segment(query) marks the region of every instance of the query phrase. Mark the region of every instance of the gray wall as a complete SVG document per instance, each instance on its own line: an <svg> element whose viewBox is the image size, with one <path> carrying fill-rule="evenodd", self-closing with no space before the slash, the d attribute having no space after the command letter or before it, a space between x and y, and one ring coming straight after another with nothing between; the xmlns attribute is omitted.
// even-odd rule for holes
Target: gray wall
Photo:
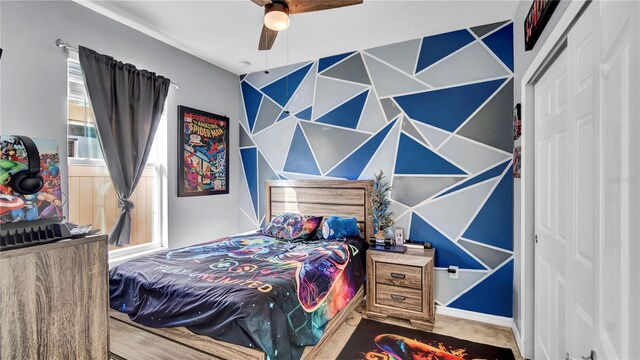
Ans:
<svg viewBox="0 0 640 360"><path fill-rule="evenodd" d="M524 342L527 349L526 357L533 358L533 334L534 304L533 300L534 280L534 236L533 232L527 234L525 239L526 249L526 269L522 269L522 252L521 235L522 225L521 220L522 208L521 195L524 190L520 179L514 179L514 257L515 261L514 272L514 322L522 335L523 319L526 325ZM529 51L524 51L524 20L531 6L532 1L521 1L514 16L514 60L515 64L514 81L514 103L522 103L521 94L522 78L530 66L533 60L538 54L543 43L547 41L550 34L569 5L570 1L561 1L544 30L533 49ZM521 296L525 288L526 304L526 309L521 309ZM533 203L533 191L527 191L527 203ZM521 272L525 273L525 284L521 282ZM521 145L522 138L516 140L514 146ZM531 218L526 221L533 223L533 213L531 212ZM523 118L523 122L531 120ZM526 151L530 149L522 149Z"/></svg>
<svg viewBox="0 0 640 360"><path fill-rule="evenodd" d="M183 85L180 90L173 88L169 91L168 102L166 182L168 188L167 223L169 246L174 247L200 242L235 233L238 229L238 132L239 88L237 76L70 1L16 2L1 1L0 6L0 46L5 50L0 65L0 134L24 134L29 136L56 139L63 153L66 142L67 88L66 55L53 43L58 37L73 45L83 45L121 60L166 76ZM227 116L231 119L230 134L230 194L204 197L177 198L176 169L176 148L177 138L176 105L184 105ZM61 167L66 174L67 161L66 154L61 154ZM67 189L66 179L62 189Z"/></svg>

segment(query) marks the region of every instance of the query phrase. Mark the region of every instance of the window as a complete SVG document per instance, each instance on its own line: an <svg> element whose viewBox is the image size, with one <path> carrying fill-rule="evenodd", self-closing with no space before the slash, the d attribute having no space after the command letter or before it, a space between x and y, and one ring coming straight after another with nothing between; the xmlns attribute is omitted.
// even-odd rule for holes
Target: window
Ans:
<svg viewBox="0 0 640 360"><path fill-rule="evenodd" d="M118 207L118 199L111 181L103 157L91 107L86 91L80 65L77 59L69 58L68 63L68 117L67 121L68 135L67 149L69 161L69 221L78 224L92 224L94 229L100 229L102 233L109 233L120 211ZM131 198L136 207L132 210L132 227L130 244L123 246L110 246L111 255L145 250L161 245L160 225L161 217L161 182L160 169L162 165L160 160L167 156L164 144L166 123L165 110L155 140L142 176Z"/></svg>

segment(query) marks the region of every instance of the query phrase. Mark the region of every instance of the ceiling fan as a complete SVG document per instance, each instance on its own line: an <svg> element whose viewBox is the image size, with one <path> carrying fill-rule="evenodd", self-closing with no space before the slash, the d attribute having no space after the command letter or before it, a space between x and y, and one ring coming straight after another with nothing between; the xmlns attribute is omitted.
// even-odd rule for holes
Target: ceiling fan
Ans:
<svg viewBox="0 0 640 360"><path fill-rule="evenodd" d="M364 0L250 0L265 9L264 22L260 38L258 50L270 50L272 47L278 32L287 29L289 25L289 15L324 10L352 5L361 4Z"/></svg>

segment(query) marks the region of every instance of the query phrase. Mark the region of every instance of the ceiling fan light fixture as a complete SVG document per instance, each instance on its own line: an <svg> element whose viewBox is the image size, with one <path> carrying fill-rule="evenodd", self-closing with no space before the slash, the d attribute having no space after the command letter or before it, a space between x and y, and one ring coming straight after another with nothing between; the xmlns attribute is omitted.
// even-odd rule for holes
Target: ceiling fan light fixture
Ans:
<svg viewBox="0 0 640 360"><path fill-rule="evenodd" d="M281 31L285 30L289 27L289 23L288 7L283 3L273 3L265 5L264 25L271 30L276 31Z"/></svg>

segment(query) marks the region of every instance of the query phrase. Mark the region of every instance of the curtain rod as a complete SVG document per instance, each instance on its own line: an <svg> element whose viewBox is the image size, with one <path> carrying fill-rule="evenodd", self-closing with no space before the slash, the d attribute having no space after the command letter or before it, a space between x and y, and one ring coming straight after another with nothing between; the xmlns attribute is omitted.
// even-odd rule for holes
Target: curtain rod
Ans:
<svg viewBox="0 0 640 360"><path fill-rule="evenodd" d="M60 48L67 51L71 51L78 52L78 48L74 47L60 39L55 40L55 45ZM172 81L171 80L171 85L175 87L176 89L180 89L181 85Z"/></svg>

